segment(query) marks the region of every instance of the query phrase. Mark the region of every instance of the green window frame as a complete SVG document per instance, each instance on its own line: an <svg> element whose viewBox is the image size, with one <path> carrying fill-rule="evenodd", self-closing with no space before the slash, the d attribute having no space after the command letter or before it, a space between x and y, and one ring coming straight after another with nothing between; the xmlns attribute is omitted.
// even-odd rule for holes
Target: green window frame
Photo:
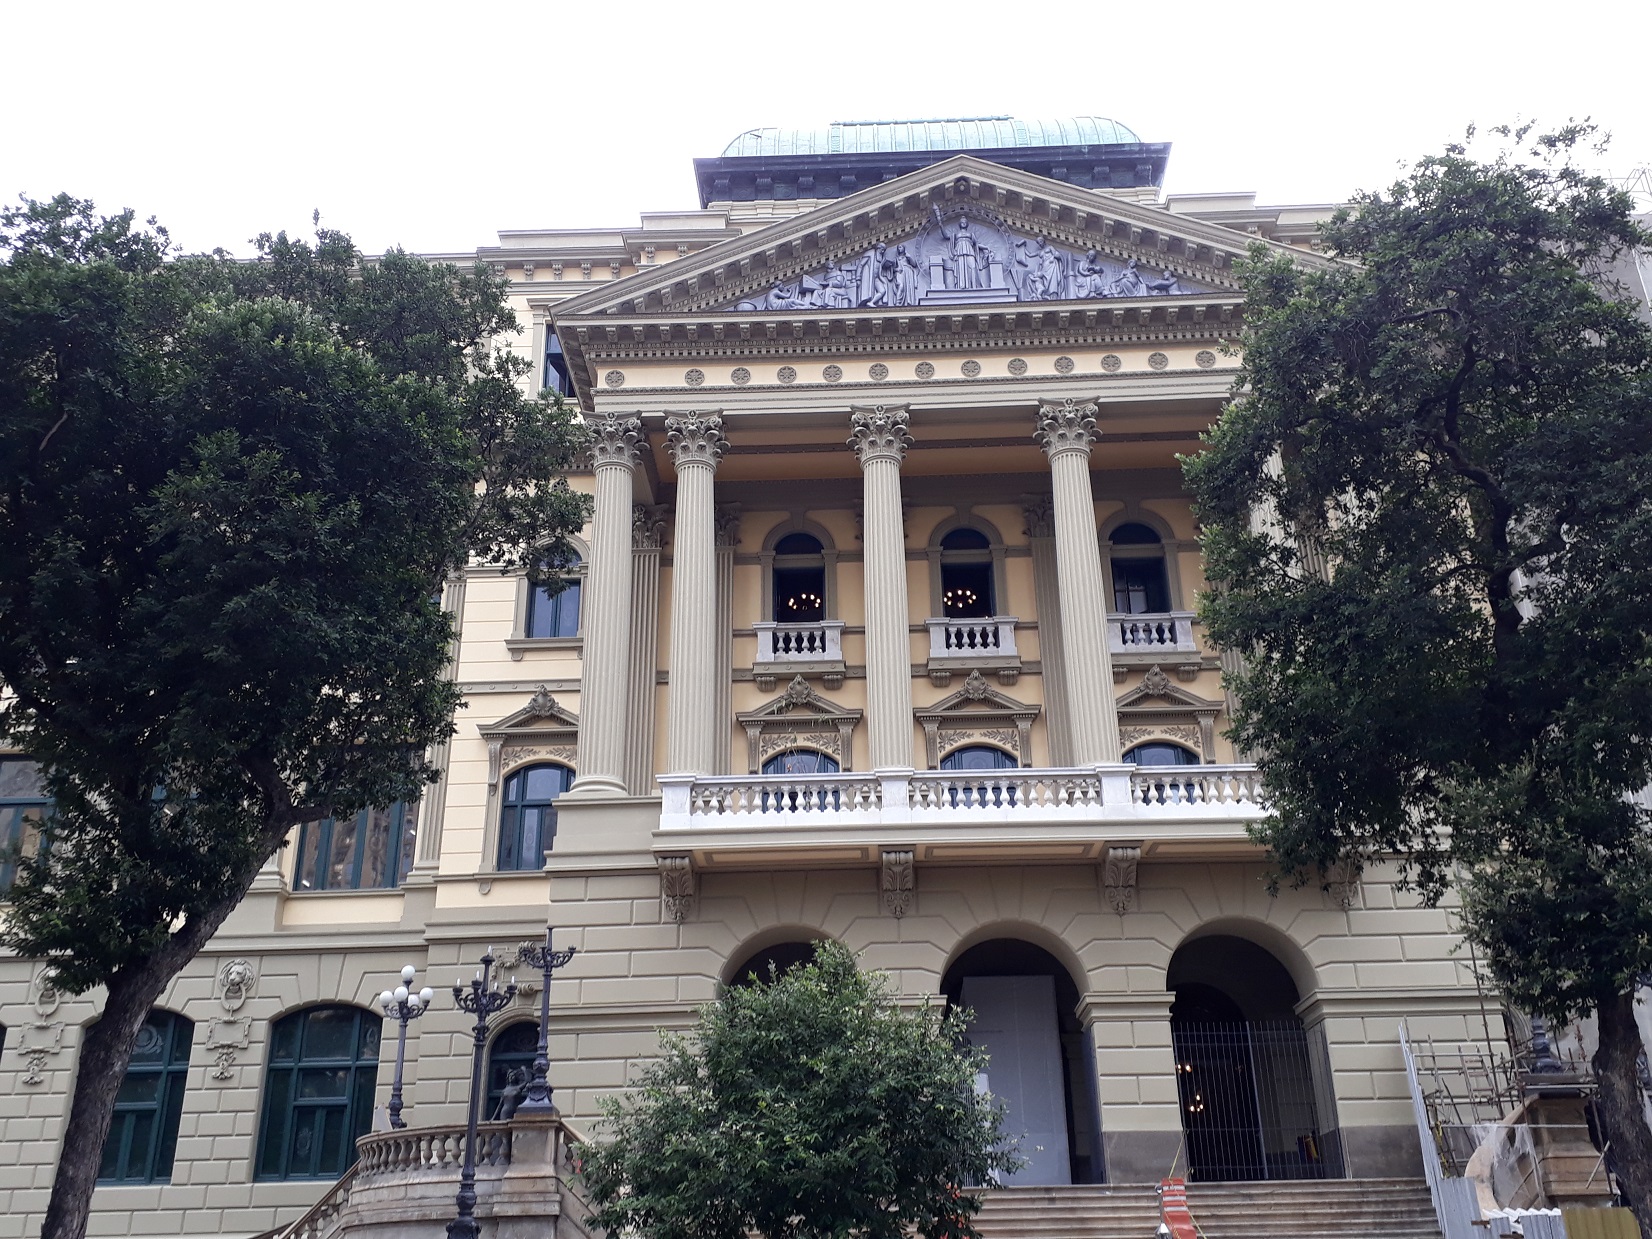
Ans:
<svg viewBox="0 0 1652 1239"><path fill-rule="evenodd" d="M293 885L294 892L337 890L394 889L405 878L413 863L417 821L417 806L397 802L387 808L366 808L341 824L335 817L301 825Z"/></svg>
<svg viewBox="0 0 1652 1239"><path fill-rule="evenodd" d="M18 861L35 855L42 844L46 823L50 816L53 802L45 790L38 765L25 757L8 756L0 759L0 899L9 891L16 877Z"/></svg>
<svg viewBox="0 0 1652 1239"><path fill-rule="evenodd" d="M356 1140L370 1130L377 1082L381 1016L349 1005L307 1007L272 1024L256 1170L258 1180L336 1179L356 1161Z"/></svg>
<svg viewBox="0 0 1652 1239"><path fill-rule="evenodd" d="M551 762L523 767L505 778L501 802L497 868L502 871L529 871L542 869L555 838L557 815L554 801L571 786L575 773L568 767Z"/></svg>
<svg viewBox="0 0 1652 1239"><path fill-rule="evenodd" d="M143 1184L171 1182L193 1037L194 1023L182 1015L153 1009L140 1029L129 1066L116 1095L113 1119L104 1144L98 1177L100 1183Z"/></svg>
<svg viewBox="0 0 1652 1239"><path fill-rule="evenodd" d="M581 557L576 553L556 563L557 571L564 576L563 588L553 593L543 585L531 586L524 623L524 637L531 639L573 638L579 635L583 578Z"/></svg>

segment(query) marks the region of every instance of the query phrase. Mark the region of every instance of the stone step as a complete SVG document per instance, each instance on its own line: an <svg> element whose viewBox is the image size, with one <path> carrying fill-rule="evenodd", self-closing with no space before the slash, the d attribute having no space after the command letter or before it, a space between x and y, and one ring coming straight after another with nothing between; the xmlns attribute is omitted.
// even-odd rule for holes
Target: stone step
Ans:
<svg viewBox="0 0 1652 1239"><path fill-rule="evenodd" d="M1204 1239L1345 1239L1349 1236L1380 1235L1385 1239L1440 1239L1427 1188L1421 1181L1384 1179L1269 1182L1189 1185L1189 1207ZM1150 1239L1159 1221L1159 1202L1153 1185L1097 1185L1089 1186L1003 1188L987 1193L977 1224L985 1239Z"/></svg>

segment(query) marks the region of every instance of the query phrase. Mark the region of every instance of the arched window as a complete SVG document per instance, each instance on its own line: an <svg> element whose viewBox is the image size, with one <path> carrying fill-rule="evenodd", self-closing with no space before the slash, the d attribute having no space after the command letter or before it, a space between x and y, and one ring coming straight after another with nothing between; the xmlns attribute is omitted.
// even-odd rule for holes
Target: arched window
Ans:
<svg viewBox="0 0 1652 1239"><path fill-rule="evenodd" d="M565 579L562 587L553 593L547 585L532 586L528 597L523 636L527 638L570 638L578 635L582 589L582 576L575 574L581 563L580 557L575 553L555 565L556 571Z"/></svg>
<svg viewBox="0 0 1652 1239"><path fill-rule="evenodd" d="M567 767L555 764L540 764L519 769L506 778L503 789L499 836L498 865L499 870L536 870L543 867L545 856L553 844L556 828L555 800L571 786L574 772Z"/></svg>
<svg viewBox="0 0 1652 1239"><path fill-rule="evenodd" d="M981 532L968 528L959 528L947 533L940 541L941 600L944 617L964 619L990 617L996 614L993 561L990 540Z"/></svg>
<svg viewBox="0 0 1652 1239"><path fill-rule="evenodd" d="M826 574L823 547L819 540L810 534L798 532L785 535L774 545L773 578L773 620L778 623L811 623L825 619Z"/></svg>
<svg viewBox="0 0 1652 1239"><path fill-rule="evenodd" d="M775 944L752 953L729 973L729 985L738 987L765 984L814 959L818 943L814 941L787 941Z"/></svg>
<svg viewBox="0 0 1652 1239"><path fill-rule="evenodd" d="M1201 764L1201 758L1190 749L1178 744L1162 741L1139 744L1122 754L1124 761L1141 766L1176 766Z"/></svg>
<svg viewBox="0 0 1652 1239"><path fill-rule="evenodd" d="M1157 532L1142 523L1126 523L1115 528L1110 536L1114 612L1120 614L1162 614L1170 611L1168 579L1163 544Z"/></svg>
<svg viewBox="0 0 1652 1239"><path fill-rule="evenodd" d="M765 761L761 772L766 775L811 774L837 773L840 768L838 762L828 755L815 750L794 748L776 754Z"/></svg>
<svg viewBox="0 0 1652 1239"><path fill-rule="evenodd" d="M177 1141L193 1034L193 1023L183 1016L153 1009L140 1029L125 1076L116 1095L113 1119L104 1145L99 1173L99 1182L153 1183L170 1181Z"/></svg>
<svg viewBox="0 0 1652 1239"><path fill-rule="evenodd" d="M355 1141L371 1128L382 1020L379 1015L353 1007L338 1005L311 1008L288 1015L272 1024L257 1168L258 1179L338 1178L355 1160Z"/></svg>
<svg viewBox="0 0 1652 1239"><path fill-rule="evenodd" d="M991 770L1016 768L1018 764L1015 757L995 747L980 745L973 745L954 750L941 759L940 768L944 770Z"/></svg>
<svg viewBox="0 0 1652 1239"><path fill-rule="evenodd" d="M515 1097L519 1099L523 1087L532 1076L532 1065L537 1053L538 1027L534 1022L518 1021L507 1026L494 1039L488 1051L487 1094L483 1114L484 1119L491 1120L509 1117L501 1111L508 1090L514 1090Z"/></svg>
<svg viewBox="0 0 1652 1239"><path fill-rule="evenodd" d="M38 765L26 758L0 758L0 898L9 890L16 876L15 848L25 857L32 857L39 849L44 825L51 812L52 801L46 792Z"/></svg>
<svg viewBox="0 0 1652 1239"><path fill-rule="evenodd" d="M397 887L412 866L417 818L416 807L397 802L388 808L367 808L342 822L332 817L301 826L293 889L298 891L384 889Z"/></svg>

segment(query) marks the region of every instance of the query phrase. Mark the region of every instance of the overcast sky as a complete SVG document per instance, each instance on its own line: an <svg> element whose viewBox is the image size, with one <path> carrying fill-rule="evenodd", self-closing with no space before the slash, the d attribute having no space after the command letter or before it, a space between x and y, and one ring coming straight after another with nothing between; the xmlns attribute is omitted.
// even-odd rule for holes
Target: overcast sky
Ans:
<svg viewBox="0 0 1652 1239"><path fill-rule="evenodd" d="M185 248L245 251L258 230L307 229L312 208L367 249L463 250L494 242L498 229L633 225L639 212L697 207L690 159L718 153L743 128L853 120L1010 114L1030 118L1078 114L1113 116L1149 141L1170 141L1169 192L1255 190L1263 202L1326 202L1390 181L1400 162L1437 150L1471 123L1592 116L1615 134L1608 171L1652 164L1652 56L1645 0L1365 2L1133 3L953 4L821 0L762 4L681 2L462 4L333 0L329 3L3 0L5 125L0 130L0 196L72 194L158 216Z"/></svg>

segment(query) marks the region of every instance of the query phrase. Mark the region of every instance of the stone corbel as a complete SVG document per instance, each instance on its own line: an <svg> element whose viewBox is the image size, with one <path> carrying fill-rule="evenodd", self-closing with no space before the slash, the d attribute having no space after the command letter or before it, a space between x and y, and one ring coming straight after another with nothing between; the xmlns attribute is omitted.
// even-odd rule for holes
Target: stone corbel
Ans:
<svg viewBox="0 0 1652 1239"><path fill-rule="evenodd" d="M1356 862L1343 860L1331 865L1326 871L1323 887L1328 905L1342 911L1350 910L1356 905L1360 888L1360 868Z"/></svg>
<svg viewBox="0 0 1652 1239"><path fill-rule="evenodd" d="M494 739L487 742L487 758L488 762L487 783L490 791L496 789L499 782L501 771L503 747L503 739Z"/></svg>
<svg viewBox="0 0 1652 1239"><path fill-rule="evenodd" d="M915 890L915 870L914 853L910 850L884 850L881 855L881 895L883 907L886 913L897 918L903 917L910 909Z"/></svg>
<svg viewBox="0 0 1652 1239"><path fill-rule="evenodd" d="M691 858L684 856L663 856L656 858L660 874L662 907L666 916L679 923L685 920L692 909L696 896L696 883Z"/></svg>
<svg viewBox="0 0 1652 1239"><path fill-rule="evenodd" d="M1141 850L1139 845L1109 847L1105 856L1101 875L1104 898L1116 914L1122 916L1135 909L1136 903L1138 866Z"/></svg>

